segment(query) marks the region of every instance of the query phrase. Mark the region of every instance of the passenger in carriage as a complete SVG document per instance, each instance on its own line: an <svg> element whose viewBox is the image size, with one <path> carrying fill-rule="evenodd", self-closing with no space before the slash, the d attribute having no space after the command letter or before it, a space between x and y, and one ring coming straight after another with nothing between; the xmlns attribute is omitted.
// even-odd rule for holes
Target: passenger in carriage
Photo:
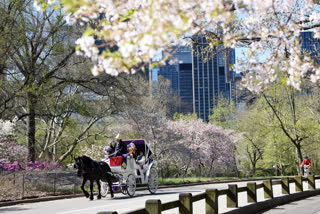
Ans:
<svg viewBox="0 0 320 214"><path fill-rule="evenodd" d="M130 156L131 154L133 158L136 159L137 159L136 148L135 144L133 142L129 144L128 147L128 153Z"/></svg>
<svg viewBox="0 0 320 214"><path fill-rule="evenodd" d="M136 163L140 165L140 166L144 165L146 158L145 160L145 156L143 152L144 151L140 151L140 153L138 157L137 158Z"/></svg>

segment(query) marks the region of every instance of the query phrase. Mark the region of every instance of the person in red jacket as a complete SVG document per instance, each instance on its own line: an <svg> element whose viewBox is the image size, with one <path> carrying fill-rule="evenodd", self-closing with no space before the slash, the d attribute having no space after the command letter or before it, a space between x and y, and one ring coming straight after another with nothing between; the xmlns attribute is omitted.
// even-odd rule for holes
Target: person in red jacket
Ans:
<svg viewBox="0 0 320 214"><path fill-rule="evenodd" d="M307 171L304 173L310 174L310 169L311 165L312 165L310 160L309 160L307 156L305 156L303 162L301 163L301 167L304 167L304 165Z"/></svg>

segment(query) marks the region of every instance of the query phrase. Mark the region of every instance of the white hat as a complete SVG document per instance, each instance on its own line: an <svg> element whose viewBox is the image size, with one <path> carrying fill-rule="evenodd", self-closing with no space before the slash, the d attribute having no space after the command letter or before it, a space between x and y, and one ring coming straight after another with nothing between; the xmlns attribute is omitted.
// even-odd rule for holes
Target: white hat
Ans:
<svg viewBox="0 0 320 214"><path fill-rule="evenodd" d="M120 134L118 133L115 138L116 139L120 139Z"/></svg>

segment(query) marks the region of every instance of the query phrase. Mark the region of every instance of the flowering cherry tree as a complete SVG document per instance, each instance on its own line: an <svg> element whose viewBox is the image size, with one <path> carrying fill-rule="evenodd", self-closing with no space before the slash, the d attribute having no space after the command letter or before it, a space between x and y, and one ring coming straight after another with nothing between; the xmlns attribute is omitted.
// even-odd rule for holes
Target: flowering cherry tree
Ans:
<svg viewBox="0 0 320 214"><path fill-rule="evenodd" d="M16 161L21 162L19 163L26 162L27 158L28 151L26 147L24 147L16 143L14 139L11 137L0 137L0 160L4 160L13 162Z"/></svg>
<svg viewBox="0 0 320 214"><path fill-rule="evenodd" d="M27 149L24 147L18 144L12 136L15 128L16 122L16 117L13 121L3 120L0 119L0 160L5 161L10 161L14 162L15 161L24 162L26 161L27 153Z"/></svg>
<svg viewBox="0 0 320 214"><path fill-rule="evenodd" d="M313 59L307 56L301 57L302 50L298 40L299 33L306 30L313 30L315 39L320 37L320 6L318 0L266 0L262 2L251 0L219 0L215 1L207 0L131 0L127 1L119 0L60 0L67 14L67 21L87 25L87 30L77 42L79 53L92 59L96 64L91 71L96 75L102 71L115 75L121 72L133 73L140 66L156 55L159 49L165 49L171 44L187 44L206 45L210 47L222 44L226 47L248 47L247 57L240 62L236 69L246 73L244 80L245 86L253 91L260 91L277 78L277 69L281 68L282 72L287 73L287 83L299 90L301 79L307 78L314 82L320 79L320 69L314 66ZM34 3L38 8L41 2L44 8L49 5L58 6L60 1L40 0ZM204 44L195 43L193 35L205 35L208 42ZM260 59L263 54L265 59Z"/></svg>
<svg viewBox="0 0 320 214"><path fill-rule="evenodd" d="M209 168L209 174L212 169L213 164L220 166L224 169L229 168L233 169L235 165L234 159L234 147L235 139L231 137L232 131L223 129L214 125L209 123L205 123L200 119L193 119L187 120L181 119L176 121L168 121L167 126L174 132L183 136L176 144L181 145L188 149L189 155L183 154L185 164L190 160L192 165L198 167L205 166ZM191 158L188 161L187 158Z"/></svg>
<svg viewBox="0 0 320 214"><path fill-rule="evenodd" d="M15 119L13 121L3 120L0 119L0 137L4 137L8 136L13 135L14 127L15 127L17 118L13 118Z"/></svg>

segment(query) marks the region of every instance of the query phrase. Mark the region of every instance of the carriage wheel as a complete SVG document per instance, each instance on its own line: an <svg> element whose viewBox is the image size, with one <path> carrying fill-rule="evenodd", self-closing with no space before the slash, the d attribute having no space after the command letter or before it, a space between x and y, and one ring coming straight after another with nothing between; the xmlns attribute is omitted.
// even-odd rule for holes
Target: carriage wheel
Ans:
<svg viewBox="0 0 320 214"><path fill-rule="evenodd" d="M122 194L127 195L127 186L125 182L124 181L123 177L122 175L119 181L119 184L120 190Z"/></svg>
<svg viewBox="0 0 320 214"><path fill-rule="evenodd" d="M130 174L129 175L126 182L127 189L127 193L130 197L134 196L136 189L136 180L134 175Z"/></svg>
<svg viewBox="0 0 320 214"><path fill-rule="evenodd" d="M100 181L101 189L101 195L102 197L106 197L108 193L109 187L107 182Z"/></svg>
<svg viewBox="0 0 320 214"><path fill-rule="evenodd" d="M127 195L127 191L126 187L127 189L126 185L121 185L120 188L121 193L125 195Z"/></svg>
<svg viewBox="0 0 320 214"><path fill-rule="evenodd" d="M151 167L148 180L148 189L151 194L152 194L156 193L158 186L159 182L158 175L157 171L155 167Z"/></svg>

